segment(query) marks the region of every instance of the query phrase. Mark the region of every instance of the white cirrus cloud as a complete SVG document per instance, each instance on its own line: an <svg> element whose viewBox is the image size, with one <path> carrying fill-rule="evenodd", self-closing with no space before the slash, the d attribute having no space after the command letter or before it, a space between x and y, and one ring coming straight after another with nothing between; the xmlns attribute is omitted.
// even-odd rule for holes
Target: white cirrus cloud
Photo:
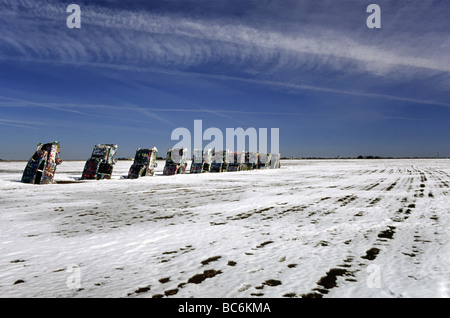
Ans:
<svg viewBox="0 0 450 318"><path fill-rule="evenodd" d="M0 48L4 48L0 55L2 59L13 58L7 53L13 51L16 57L29 58L37 60L48 59L70 63L91 62L138 66L148 65L180 68L207 64L212 62L227 65L252 67L268 71L285 70L302 67L322 67L349 72L366 73L377 75L405 74L417 76L418 69L435 72L450 72L450 56L446 47L450 41L450 36L443 33L428 33L409 40L387 35L384 40L369 42L365 37L343 29L332 29L316 25L294 25L288 33L275 27L271 29L264 26L264 21L246 23L240 20L216 17L193 17L170 13L158 14L150 12L108 8L92 5L82 6L82 32L70 32L64 27L65 7L61 4L25 1L6 1L1 20L4 27ZM21 15L16 11L20 9Z"/></svg>

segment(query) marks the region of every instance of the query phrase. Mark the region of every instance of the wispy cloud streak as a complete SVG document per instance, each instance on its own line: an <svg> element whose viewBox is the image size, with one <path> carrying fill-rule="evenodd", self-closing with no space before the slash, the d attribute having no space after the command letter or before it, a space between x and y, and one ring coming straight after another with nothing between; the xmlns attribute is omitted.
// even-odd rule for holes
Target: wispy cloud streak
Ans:
<svg viewBox="0 0 450 318"><path fill-rule="evenodd" d="M31 125L40 125L40 123L34 122L25 121L19 120L1 119L0 120L0 125L18 127L23 128L36 130L40 128L34 127Z"/></svg>
<svg viewBox="0 0 450 318"><path fill-rule="evenodd" d="M61 17L62 5L20 1L20 5L25 8L24 16L32 13L35 18L26 20L17 16L19 26L12 29L6 27L2 38L3 46L18 54L14 56L29 57L38 61L42 59L56 59L67 63L94 62L141 66L150 63L157 66L174 66L180 68L220 61L235 65L272 65L270 71L302 67L326 66L336 69L345 69L349 72L366 72L378 75L387 75L402 72L407 73L407 69L421 69L440 72L450 72L450 57L446 48L435 45L431 55L429 48L399 41L396 37L381 43L368 44L363 37L356 37L340 31L322 28L318 26L299 25L299 31L284 32L277 30L266 30L261 27L227 19L198 17L194 18L171 14L158 14L120 9L113 9L89 5L83 7L83 26L87 31L78 37L75 32L67 33L63 26L57 27L49 22L65 22ZM428 34L420 38L425 43L450 43L450 35L441 34ZM15 14L14 6L10 5L4 11L8 19ZM47 32L36 31L40 27L45 28ZM0 58L7 58L8 54L2 53Z"/></svg>
<svg viewBox="0 0 450 318"><path fill-rule="evenodd" d="M79 104L63 102L59 103L51 102L36 102L28 100L13 98L5 96L0 96L0 108L34 107L41 108L45 108L57 111L66 112L87 116L95 116L108 117L103 115L99 115L92 112L96 110L110 110L128 112L133 112L141 114L144 117L159 121L168 124L172 124L169 120L156 114L149 109L135 105L130 104L123 106L103 104L92 104L88 103L84 104Z"/></svg>

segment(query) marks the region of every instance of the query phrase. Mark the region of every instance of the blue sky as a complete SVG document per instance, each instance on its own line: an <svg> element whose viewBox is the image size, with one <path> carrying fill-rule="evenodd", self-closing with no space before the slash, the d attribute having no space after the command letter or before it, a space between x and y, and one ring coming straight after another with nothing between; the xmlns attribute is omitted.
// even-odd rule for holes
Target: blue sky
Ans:
<svg viewBox="0 0 450 318"><path fill-rule="evenodd" d="M162 155L178 141L171 140L171 132L178 127L185 127L193 131L194 119L202 119L203 128L273 128L280 128L280 150L283 156L326 157L369 155L392 156L450 156L450 1L311 0L307 1L188 0L178 1L80 1L0 0L0 159L29 159L38 142L60 141L62 159L87 159L96 143L118 143L117 157L133 157L136 148L157 147ZM66 8L73 2L81 7L81 29L68 29ZM373 2L381 7L381 29L368 29L366 8Z"/></svg>

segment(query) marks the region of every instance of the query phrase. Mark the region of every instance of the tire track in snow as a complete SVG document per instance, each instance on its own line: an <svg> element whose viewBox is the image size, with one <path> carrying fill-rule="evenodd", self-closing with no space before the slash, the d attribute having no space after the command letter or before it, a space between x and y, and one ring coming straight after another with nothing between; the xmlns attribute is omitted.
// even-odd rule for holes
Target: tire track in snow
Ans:
<svg viewBox="0 0 450 318"><path fill-rule="evenodd" d="M399 225L388 225L377 232L376 238L371 247L367 249L364 255L360 255L359 258L366 261L355 265L350 262L355 259L354 255L347 256L343 261L344 265L337 265L329 269L321 278L317 280L317 287L306 293L299 295L302 297L322 297L330 292L330 290L339 287L338 281L356 282L355 274L363 270L361 267L367 267L369 263L377 259L380 253L394 245L395 235ZM391 218L392 222L406 222L411 215L413 215L416 208L417 200L424 197L423 193L425 190L425 184L428 179L425 172L415 168L415 176L403 179L399 177L384 190L388 192L398 187L399 193L405 190L407 194L402 198L398 197L396 201L401 202L402 206L396 210L394 214ZM416 257L420 251L415 244L412 247L412 253L407 253L403 252L402 254L410 257ZM369 202L368 207L375 207L383 200L383 196L379 196ZM378 187L380 183L376 183L362 189L368 191L372 190ZM417 242L420 236L416 235L414 241ZM340 202L344 201L349 197L344 197ZM391 207L387 206L386 209L392 211ZM389 173L393 173L392 168ZM432 218L437 220L437 217ZM415 184L416 188L412 185Z"/></svg>

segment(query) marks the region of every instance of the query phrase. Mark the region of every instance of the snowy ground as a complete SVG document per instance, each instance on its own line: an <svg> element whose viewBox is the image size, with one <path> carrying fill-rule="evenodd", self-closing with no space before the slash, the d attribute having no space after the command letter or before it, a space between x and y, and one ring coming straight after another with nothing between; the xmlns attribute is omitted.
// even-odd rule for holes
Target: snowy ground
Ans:
<svg viewBox="0 0 450 318"><path fill-rule="evenodd" d="M79 161L64 161L57 169L55 185L32 185L19 183L26 162L0 162L0 297L293 297L312 296L335 297L450 297L450 245L449 241L450 181L450 160L436 160L316 160L282 161L282 169L195 175L161 176L164 162L160 162L155 176L131 180L123 179L131 165L131 161L118 161L112 180L78 182L85 162Z"/></svg>

